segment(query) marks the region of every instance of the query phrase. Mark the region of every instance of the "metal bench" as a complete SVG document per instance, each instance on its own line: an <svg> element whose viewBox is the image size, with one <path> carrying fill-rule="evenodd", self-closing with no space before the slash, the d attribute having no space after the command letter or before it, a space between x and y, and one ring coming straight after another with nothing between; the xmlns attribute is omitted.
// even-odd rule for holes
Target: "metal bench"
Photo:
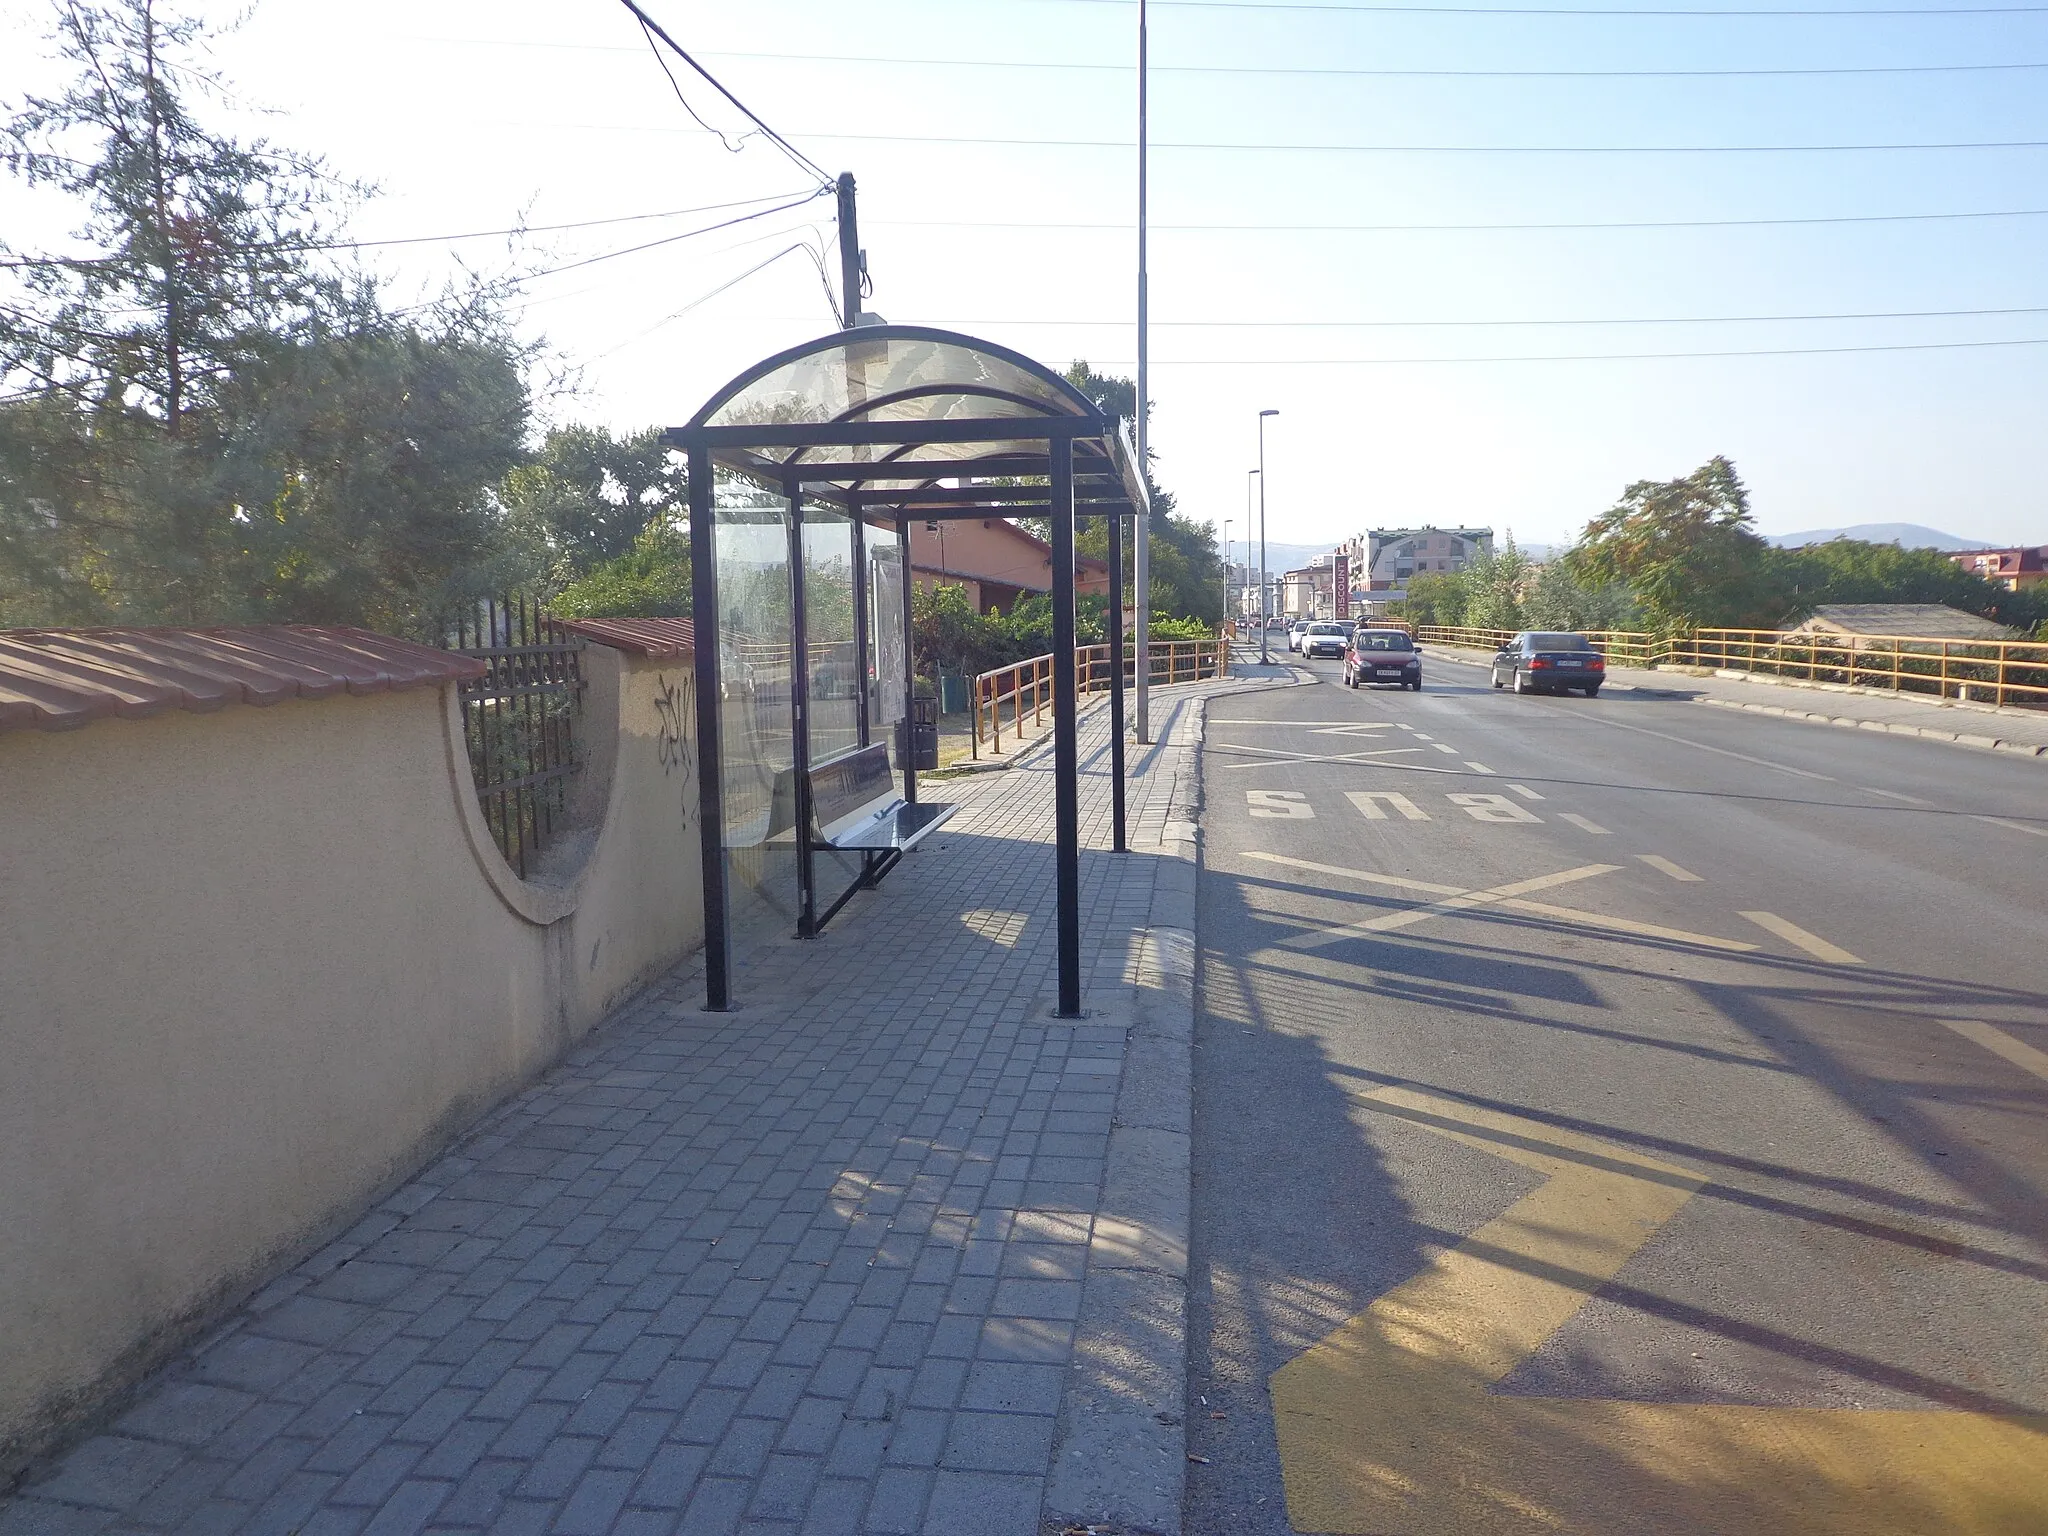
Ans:
<svg viewBox="0 0 2048 1536"><path fill-rule="evenodd" d="M853 852L898 854L910 850L953 815L957 807L949 804L910 803L897 794L886 745L875 744L843 755L809 770L813 848Z"/></svg>

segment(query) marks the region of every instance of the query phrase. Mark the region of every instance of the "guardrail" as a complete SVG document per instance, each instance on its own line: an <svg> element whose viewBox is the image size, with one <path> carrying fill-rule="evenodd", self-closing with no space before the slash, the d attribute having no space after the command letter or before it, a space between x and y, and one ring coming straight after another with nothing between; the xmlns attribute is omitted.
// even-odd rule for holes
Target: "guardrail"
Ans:
<svg viewBox="0 0 2048 1536"><path fill-rule="evenodd" d="M1672 659L1682 664L1769 674L1905 693L1918 693L1994 703L2048 707L2048 643L2032 641L1957 640L1907 636L1826 634L1760 630L1706 629L1671 641Z"/></svg>
<svg viewBox="0 0 2048 1536"><path fill-rule="evenodd" d="M970 684L970 707L973 719L971 754L977 758L985 741L993 752L1001 753L1005 710L1010 714L1012 738L1022 740L1027 712L1035 728L1042 725L1052 699L1052 655L1048 653L975 675ZM1157 641L1150 643L1150 682L1156 686L1227 676L1229 639L1225 638L1190 641ZM1106 643L1076 648L1077 691L1083 695L1110 689L1110 648ZM1127 638L1124 649L1126 685L1135 680L1134 646Z"/></svg>
<svg viewBox="0 0 2048 1536"><path fill-rule="evenodd" d="M1849 635L1792 631L1712 628L1686 635L1664 636L1632 631L1580 631L1615 664L1634 667L1689 666L1784 676L1890 691L2048 708L2048 642L1945 639L1887 635ZM1511 641L1514 632L1464 627L1424 626L1417 639L1494 650Z"/></svg>

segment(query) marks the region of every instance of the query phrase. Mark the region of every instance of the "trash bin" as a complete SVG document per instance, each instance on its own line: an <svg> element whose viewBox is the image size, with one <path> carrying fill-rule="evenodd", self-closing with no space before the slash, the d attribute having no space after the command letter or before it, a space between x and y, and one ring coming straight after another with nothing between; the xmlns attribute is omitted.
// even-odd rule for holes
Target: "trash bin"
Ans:
<svg viewBox="0 0 2048 1536"><path fill-rule="evenodd" d="M942 713L953 714L966 712L969 707L969 680L963 675L947 673L942 671L939 675L939 706Z"/></svg>
<svg viewBox="0 0 2048 1536"><path fill-rule="evenodd" d="M897 750L899 763L909 761L915 770L935 770L938 766L938 726L934 700L919 698L914 701L914 716L897 724Z"/></svg>

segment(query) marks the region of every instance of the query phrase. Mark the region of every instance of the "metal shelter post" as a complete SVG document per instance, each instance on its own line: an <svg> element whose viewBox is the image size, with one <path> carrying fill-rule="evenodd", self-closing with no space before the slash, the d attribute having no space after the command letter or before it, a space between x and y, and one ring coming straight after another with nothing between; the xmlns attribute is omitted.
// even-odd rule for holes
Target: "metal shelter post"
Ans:
<svg viewBox="0 0 2048 1536"><path fill-rule="evenodd" d="M902 567L901 592L901 621L903 629L904 683L904 734L905 748L903 752L904 798L910 804L917 804L916 762L917 742L915 668L916 659L913 646L913 579L910 549L910 519L900 514L896 522L899 558Z"/></svg>
<svg viewBox="0 0 2048 1536"><path fill-rule="evenodd" d="M799 904L797 938L814 938L817 932L815 875L810 833L811 815L810 758L808 735L808 645L801 485L792 481L785 487L788 507L787 527L791 616L790 687L792 726L792 793Z"/></svg>
<svg viewBox="0 0 2048 1536"><path fill-rule="evenodd" d="M1072 438L1061 434L1050 442L1050 512L1053 574L1053 673L1056 824L1058 1016L1070 1018L1081 1016L1078 765L1075 630L1075 523Z"/></svg>
<svg viewBox="0 0 2048 1536"><path fill-rule="evenodd" d="M1125 687L1124 683L1122 537L1121 517L1113 512L1106 519L1110 589L1108 617L1111 689L1111 762L1113 810L1113 851L1127 852L1125 764Z"/></svg>
<svg viewBox="0 0 2048 1536"><path fill-rule="evenodd" d="M726 1011L731 1007L731 944L722 787L723 742L712 469L707 449L693 448L688 453L689 536L692 565L693 662L697 732L696 753L699 801L701 873L705 947L705 1010Z"/></svg>
<svg viewBox="0 0 2048 1536"><path fill-rule="evenodd" d="M867 563L865 519L856 508L851 515L852 599L857 699L856 717L858 746L866 747L871 741L871 696L869 684L870 638L871 627L869 609L872 597L872 585Z"/></svg>

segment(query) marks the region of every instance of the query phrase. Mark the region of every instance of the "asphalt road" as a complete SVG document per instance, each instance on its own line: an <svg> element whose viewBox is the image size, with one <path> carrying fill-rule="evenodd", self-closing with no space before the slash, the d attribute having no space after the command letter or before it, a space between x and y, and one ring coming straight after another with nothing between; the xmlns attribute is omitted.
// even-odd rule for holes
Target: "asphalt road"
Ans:
<svg viewBox="0 0 2048 1536"><path fill-rule="evenodd" d="M2048 765L1904 738L1854 734L1608 690L1597 700L1496 694L1483 670L1430 656L1424 693L1339 688L1336 663L1313 664L1321 683L1214 704L1204 751L1188 1527L1193 1536L1319 1531L2048 1532L2048 964Z"/></svg>

